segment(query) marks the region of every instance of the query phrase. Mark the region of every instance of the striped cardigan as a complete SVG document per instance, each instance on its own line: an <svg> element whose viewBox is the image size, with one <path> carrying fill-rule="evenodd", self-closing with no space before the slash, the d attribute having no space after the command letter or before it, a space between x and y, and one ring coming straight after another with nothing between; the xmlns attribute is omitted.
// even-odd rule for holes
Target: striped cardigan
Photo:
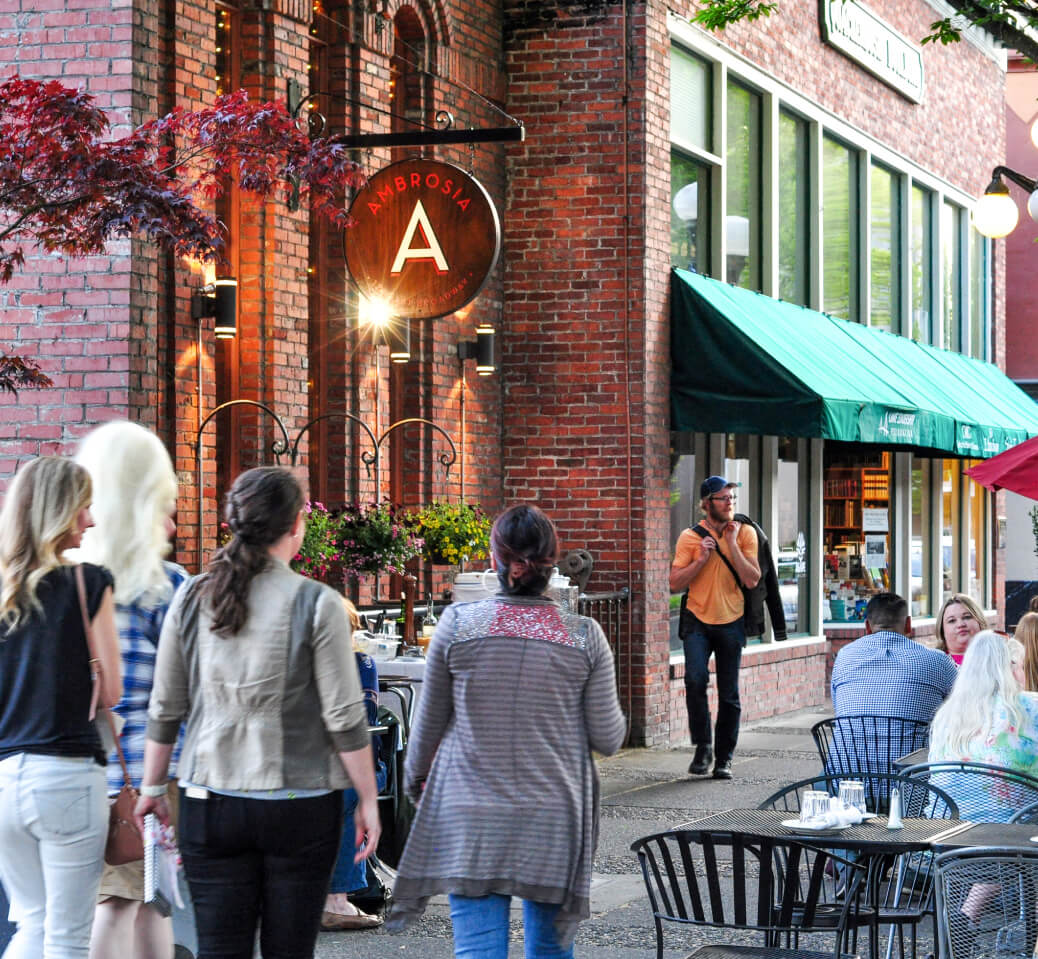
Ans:
<svg viewBox="0 0 1038 959"><path fill-rule="evenodd" d="M590 750L612 755L621 745L627 728L617 697L612 654L600 626L592 619L566 613L550 598L502 597L451 606L445 611L430 645L424 685L406 764L406 789L421 800L398 871L388 929L397 931L422 914L431 895L449 893L473 897L497 893L562 906L555 921L560 943L571 943L580 920L588 917L592 863L598 832L598 780Z"/></svg>

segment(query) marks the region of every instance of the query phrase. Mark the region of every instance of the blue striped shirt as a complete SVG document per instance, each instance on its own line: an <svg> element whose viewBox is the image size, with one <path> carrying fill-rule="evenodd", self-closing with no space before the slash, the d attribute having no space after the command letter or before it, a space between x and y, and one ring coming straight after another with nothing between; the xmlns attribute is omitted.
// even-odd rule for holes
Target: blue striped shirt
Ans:
<svg viewBox="0 0 1038 959"><path fill-rule="evenodd" d="M139 786L142 774L147 722L147 710L153 682L156 656L161 628L167 610L177 589L189 575L184 568L171 562L163 562L171 587L166 598L149 607L133 604L116 604L116 617L124 672L123 697L113 711L125 720L120 737L131 778L135 786ZM117 755L113 750L107 768L109 792L114 795L122 787L123 779ZM171 756L170 775L175 775L175 765L180 749L179 739Z"/></svg>
<svg viewBox="0 0 1038 959"><path fill-rule="evenodd" d="M831 686L833 708L836 717L861 714L900 717L929 723L953 686L957 673L956 667L946 654L927 647L901 634L890 631L879 631L859 638L839 651L833 667Z"/></svg>

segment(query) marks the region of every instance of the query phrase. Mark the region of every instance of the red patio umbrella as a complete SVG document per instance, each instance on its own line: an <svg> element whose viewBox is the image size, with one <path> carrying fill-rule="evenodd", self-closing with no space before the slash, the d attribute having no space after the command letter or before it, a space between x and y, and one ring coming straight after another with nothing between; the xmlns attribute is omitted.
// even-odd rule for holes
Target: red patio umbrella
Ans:
<svg viewBox="0 0 1038 959"><path fill-rule="evenodd" d="M991 490L1006 489L1038 501L1038 435L1024 441L985 461L964 471L982 485Z"/></svg>

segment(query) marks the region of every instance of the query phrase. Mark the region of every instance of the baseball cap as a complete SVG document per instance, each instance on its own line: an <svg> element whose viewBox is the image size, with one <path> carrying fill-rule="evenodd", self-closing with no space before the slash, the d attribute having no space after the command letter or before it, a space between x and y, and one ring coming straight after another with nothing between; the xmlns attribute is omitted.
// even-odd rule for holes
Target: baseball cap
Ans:
<svg viewBox="0 0 1038 959"><path fill-rule="evenodd" d="M702 482L700 489L700 497L701 499L715 494L726 488L738 487L742 484L728 481L725 477L715 475L709 477Z"/></svg>

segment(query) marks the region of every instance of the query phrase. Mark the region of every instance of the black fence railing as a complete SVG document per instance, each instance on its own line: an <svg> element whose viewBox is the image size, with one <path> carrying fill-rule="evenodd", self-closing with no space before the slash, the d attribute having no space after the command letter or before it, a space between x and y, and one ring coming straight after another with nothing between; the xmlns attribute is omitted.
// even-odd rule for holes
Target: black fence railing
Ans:
<svg viewBox="0 0 1038 959"><path fill-rule="evenodd" d="M630 597L630 588L624 587L618 590L607 592L579 594L578 613L595 619L602 628L613 652L617 675L618 688L622 689L624 682L620 671L630 640L627 627L627 607Z"/></svg>

